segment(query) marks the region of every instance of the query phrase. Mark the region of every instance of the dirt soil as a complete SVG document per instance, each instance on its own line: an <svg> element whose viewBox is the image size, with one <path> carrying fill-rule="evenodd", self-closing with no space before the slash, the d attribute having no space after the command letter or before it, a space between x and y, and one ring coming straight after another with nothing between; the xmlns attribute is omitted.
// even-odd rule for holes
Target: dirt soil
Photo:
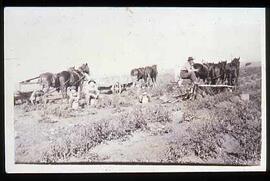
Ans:
<svg viewBox="0 0 270 181"><path fill-rule="evenodd" d="M254 159L250 162L240 162L228 155L236 155L240 158L243 151L241 138L235 137L233 133L228 133L229 127L222 135L216 134L212 136L213 140L205 134L197 139L208 141L206 145L201 145L196 143L197 136L202 133L201 129L205 129L207 134L209 129L205 128L205 124L211 125L218 122L222 122L221 120L211 121L212 118L216 119L216 112L224 107L241 101L239 96L229 93L231 102L227 100L221 100L220 103L206 104L213 100L209 97L199 97L197 101L202 102L202 107L196 104L197 107L193 109L189 107L194 104L190 101L181 101L173 103L165 102L168 100L176 100L172 97L180 93L175 86L169 84L170 80L173 80L173 74L168 74L159 76L158 86L147 91L151 97L151 102L144 104L138 103L138 97L139 93L133 90L128 90L119 95L103 95L95 107L88 107L78 110L72 110L64 103L60 101L46 105L35 106L24 104L15 106L14 119L15 137L15 163L87 162L99 162L104 163L119 162L132 163L130 162L143 163L172 163L231 164L239 163L250 164L258 164L259 159L248 155L243 155L248 159ZM250 86L256 86L251 89L244 86L241 89L243 93L249 93L253 102L258 101L256 96L258 92L256 85L241 80L251 80L247 78L249 76L257 82L260 78L260 69L252 70L254 71L252 75L245 70L243 70L240 83ZM221 147L214 145L214 152L211 151L212 147L207 145L214 142L219 139L223 139ZM256 147L251 154L256 155L260 153L260 149ZM232 122L229 126L234 129Z"/></svg>

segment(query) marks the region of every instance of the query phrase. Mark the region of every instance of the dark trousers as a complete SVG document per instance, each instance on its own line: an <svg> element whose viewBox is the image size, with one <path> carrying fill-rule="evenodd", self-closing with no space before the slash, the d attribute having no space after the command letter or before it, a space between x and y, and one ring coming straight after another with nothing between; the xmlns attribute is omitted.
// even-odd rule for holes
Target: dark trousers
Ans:
<svg viewBox="0 0 270 181"><path fill-rule="evenodd" d="M184 79L189 79L193 82L196 82L197 80L195 73L196 72L191 71L189 72L185 70L181 70L180 75L181 78Z"/></svg>

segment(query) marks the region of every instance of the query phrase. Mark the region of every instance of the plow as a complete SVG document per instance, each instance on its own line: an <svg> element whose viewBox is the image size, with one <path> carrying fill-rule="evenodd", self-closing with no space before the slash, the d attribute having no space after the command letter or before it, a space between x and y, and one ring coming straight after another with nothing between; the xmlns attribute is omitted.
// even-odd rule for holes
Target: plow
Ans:
<svg viewBox="0 0 270 181"><path fill-rule="evenodd" d="M203 97L206 95L214 95L219 92L226 90L232 91L236 89L237 86L233 86L224 84L219 84L215 85L209 84L194 84L190 85L191 84L182 86L179 89L181 90L181 94L180 94L173 96L173 100L169 100L165 102L168 103L173 103L178 102L181 100L194 100L196 99L198 95L201 95ZM177 84L177 82L171 82L171 84Z"/></svg>

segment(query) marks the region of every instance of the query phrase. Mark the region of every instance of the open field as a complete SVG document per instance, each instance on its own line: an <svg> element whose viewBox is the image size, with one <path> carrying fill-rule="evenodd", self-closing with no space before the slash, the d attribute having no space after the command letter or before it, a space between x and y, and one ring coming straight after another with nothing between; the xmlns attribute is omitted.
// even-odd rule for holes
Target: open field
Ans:
<svg viewBox="0 0 270 181"><path fill-rule="evenodd" d="M213 96L206 95L205 97L198 96L198 99L170 103L163 100L170 100L181 91L174 85L169 82L175 78L171 72L158 75L158 87L148 89L152 101L144 105L138 102L139 92L130 88L119 95L103 95L95 107L88 107L78 110L71 110L68 105L60 102L35 106L24 104L15 106L14 118L15 134L15 163L74 163L78 162L101 163L115 162L158 163L203 164L250 165L258 165L260 161L261 133L261 68L257 66L242 67L240 71L239 88L233 92L225 91ZM242 93L249 94L251 100L243 101L240 97Z"/></svg>

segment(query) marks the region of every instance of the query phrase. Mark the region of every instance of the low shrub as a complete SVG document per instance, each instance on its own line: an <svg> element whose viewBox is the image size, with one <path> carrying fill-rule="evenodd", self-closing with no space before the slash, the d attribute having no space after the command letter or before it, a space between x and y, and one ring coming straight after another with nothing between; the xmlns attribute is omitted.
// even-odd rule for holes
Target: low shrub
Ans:
<svg viewBox="0 0 270 181"><path fill-rule="evenodd" d="M68 129L62 132L62 136L57 139L52 141L48 150L44 150L43 156L40 162L50 163L55 162L63 162L68 161L72 157L82 157L86 155L91 148L103 142L118 139L124 139L133 132L137 130L148 130L149 128L148 123L153 122L157 122L161 123L170 121L169 114L164 107L155 107L155 109L152 108L154 107L135 106L135 108L129 112L124 112L114 117L109 120L101 120L94 122L90 122L86 125L75 125Z"/></svg>
<svg viewBox="0 0 270 181"><path fill-rule="evenodd" d="M261 108L256 98L260 99L259 93L253 95L258 95L255 99L252 95L250 101L246 102L241 100L236 93L225 92L214 96L206 97L199 101L195 100L194 102L186 102L183 107L184 113L184 121L189 121L198 120L200 121L193 122L193 126L189 128L188 135L184 138L175 138L178 140L174 143L172 143L166 154L167 161L182 162L182 158L188 155L192 155L193 154L198 157L204 162L215 159L222 159L223 163L237 165L257 165L260 159L261 147ZM233 151L228 151L225 144L226 138L228 136L234 138L234 142L229 146L234 148ZM201 112L206 111L209 116L203 116Z"/></svg>

